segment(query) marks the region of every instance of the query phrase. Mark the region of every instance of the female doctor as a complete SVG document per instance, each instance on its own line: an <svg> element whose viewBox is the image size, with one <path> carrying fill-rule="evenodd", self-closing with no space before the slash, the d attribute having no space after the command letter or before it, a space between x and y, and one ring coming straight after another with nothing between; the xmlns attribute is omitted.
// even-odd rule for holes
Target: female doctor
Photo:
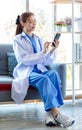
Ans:
<svg viewBox="0 0 82 130"><path fill-rule="evenodd" d="M74 122L74 120L61 112L60 112L58 108L62 105L63 105L63 100L60 88L61 87L60 83L60 79L58 73L52 70L46 70L48 69L44 66L51 64L53 60L55 55L55 51L59 44L59 41L55 41L55 48L53 45L49 50L51 43L51 42L46 41L44 44L41 39L35 34L33 32L36 26L36 20L35 15L31 12L25 12L18 16L16 22L17 26L16 31L16 35L13 40L13 47L16 58L18 63L14 70L13 74L14 78L12 85L12 95L11 95L14 101L19 104L23 101L27 93L28 88L29 84L35 87L39 92L44 103L44 107L46 112L45 123L46 125L50 126L62 124L64 127L68 127L72 125Z"/></svg>

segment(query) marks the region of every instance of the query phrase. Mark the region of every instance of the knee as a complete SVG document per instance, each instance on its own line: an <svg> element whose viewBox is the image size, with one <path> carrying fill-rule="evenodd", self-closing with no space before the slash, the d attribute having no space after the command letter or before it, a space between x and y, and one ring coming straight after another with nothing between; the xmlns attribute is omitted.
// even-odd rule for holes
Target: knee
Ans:
<svg viewBox="0 0 82 130"><path fill-rule="evenodd" d="M58 76L58 72L54 70L50 70L50 75Z"/></svg>
<svg viewBox="0 0 82 130"><path fill-rule="evenodd" d="M42 80L47 81L49 80L49 77L47 75L43 75L42 78Z"/></svg>
<svg viewBox="0 0 82 130"><path fill-rule="evenodd" d="M50 75L51 77L55 77L55 79L56 79L60 82L61 82L60 77L60 76L57 71L53 70L50 70Z"/></svg>

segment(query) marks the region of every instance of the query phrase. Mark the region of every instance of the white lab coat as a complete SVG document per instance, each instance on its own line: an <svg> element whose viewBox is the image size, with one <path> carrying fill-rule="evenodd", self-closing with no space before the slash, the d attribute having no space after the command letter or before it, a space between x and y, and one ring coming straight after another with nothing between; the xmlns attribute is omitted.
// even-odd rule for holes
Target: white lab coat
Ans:
<svg viewBox="0 0 82 130"><path fill-rule="evenodd" d="M23 32L20 34L15 36L13 40L13 47L16 58L18 62L17 66L15 68L13 73L14 79L12 85L11 96L14 101L18 104L20 104L24 99L27 93L27 92L29 85L29 75L32 71L35 64L37 64L37 68L43 72L47 70L45 66L46 65L47 65L51 64L55 55L54 56L55 52L51 57L49 52L46 54L44 54L42 49L43 47L42 42L40 38L34 34L35 39L37 47L37 49L38 53L34 53L32 45L30 41L24 32Z"/></svg>

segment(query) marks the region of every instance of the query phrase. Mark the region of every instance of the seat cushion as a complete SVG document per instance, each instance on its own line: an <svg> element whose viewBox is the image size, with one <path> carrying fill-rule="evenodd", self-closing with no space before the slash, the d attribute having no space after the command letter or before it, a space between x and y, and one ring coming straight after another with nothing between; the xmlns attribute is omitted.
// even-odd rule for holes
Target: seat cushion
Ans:
<svg viewBox="0 0 82 130"><path fill-rule="evenodd" d="M0 84L11 84L13 80L13 77L6 75L0 75Z"/></svg>

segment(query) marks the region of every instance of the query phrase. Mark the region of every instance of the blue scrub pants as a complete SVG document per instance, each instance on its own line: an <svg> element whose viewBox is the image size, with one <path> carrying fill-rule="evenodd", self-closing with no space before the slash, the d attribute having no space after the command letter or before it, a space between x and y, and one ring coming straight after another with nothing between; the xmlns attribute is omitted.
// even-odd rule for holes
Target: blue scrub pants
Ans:
<svg viewBox="0 0 82 130"><path fill-rule="evenodd" d="M30 85L31 85L38 89L39 92L42 98L44 103L45 111L47 111L53 108L60 107L62 104L63 106L63 100L61 90L61 82L59 76L57 72L53 70L49 70L49 71L39 73L35 72L31 72L30 76L29 77L29 81Z"/></svg>

